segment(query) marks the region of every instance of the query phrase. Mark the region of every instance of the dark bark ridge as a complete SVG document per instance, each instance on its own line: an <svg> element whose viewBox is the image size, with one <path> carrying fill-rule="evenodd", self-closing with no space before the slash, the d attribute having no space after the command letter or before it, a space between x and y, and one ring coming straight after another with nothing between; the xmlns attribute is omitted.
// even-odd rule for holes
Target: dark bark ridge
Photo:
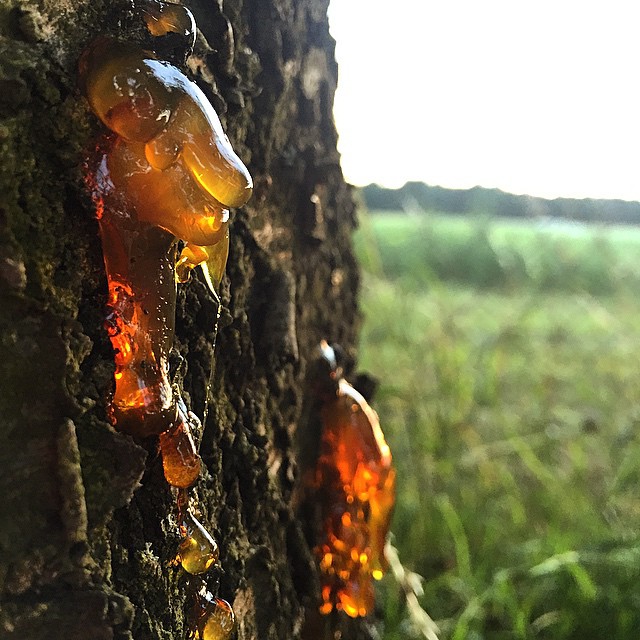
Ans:
<svg viewBox="0 0 640 640"><path fill-rule="evenodd" d="M101 129L76 88L76 62L83 47L98 33L122 36L133 23L128 2L2 1L0 9L0 314L3 357L0 361L0 490L3 496L0 519L0 636L10 638L183 638L185 630L184 607L188 589L184 572L171 565L178 542L175 515L155 442L137 442L112 430L105 411L113 373L112 351L102 326L106 289L97 224L83 184L82 157ZM296 433L308 426L302 414L308 370L323 336L353 351L359 322L356 302L358 274L349 239L355 223L351 198L340 171L331 109L337 74L324 1L236 0L223 3L195 0L189 3L201 31L187 69L215 105L236 150L250 168L256 185L253 201L233 216L229 264L222 288L223 307L213 376L212 367L216 306L204 283L197 277L179 290L172 374L196 413L206 419L200 447L205 469L195 489L200 518L220 543L223 572L212 575L209 586L234 605L240 638L299 638L305 606L313 606L317 593L313 560L293 503L298 475Z"/></svg>

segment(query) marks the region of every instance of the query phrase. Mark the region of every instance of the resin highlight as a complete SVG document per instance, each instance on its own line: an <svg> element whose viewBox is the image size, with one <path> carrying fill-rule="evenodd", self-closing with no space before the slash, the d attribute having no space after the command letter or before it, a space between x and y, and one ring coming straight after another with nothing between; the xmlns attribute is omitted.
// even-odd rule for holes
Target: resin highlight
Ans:
<svg viewBox="0 0 640 640"><path fill-rule="evenodd" d="M164 475L167 483L175 487L185 489L193 485L199 477L201 466L201 460L192 433L191 422L199 425L199 421L193 413L186 415L183 409L179 407L178 418L176 425L160 434L159 439Z"/></svg>
<svg viewBox="0 0 640 640"><path fill-rule="evenodd" d="M180 531L183 539L179 546L177 558L180 562L184 570L193 575L205 574L211 567L217 563L219 556L218 544L203 526L191 513L187 513L180 526Z"/></svg>
<svg viewBox="0 0 640 640"><path fill-rule="evenodd" d="M384 550L395 499L395 473L390 450L386 442L376 414L361 395L343 378L336 376L335 354L324 353L327 344L323 343L323 355L332 368L331 375L335 381L334 394L326 398L321 410L322 429L321 452L316 466L314 481L315 494L320 501L323 527L315 551L321 575L321 613L328 614L335 608L354 618L370 614L374 607L373 580L381 578L387 567Z"/></svg>
<svg viewBox="0 0 640 640"><path fill-rule="evenodd" d="M235 617L231 605L223 599L215 598L203 587L196 599L196 603L192 611L192 630L190 638L194 638L198 640L228 640L233 634L235 627Z"/></svg>
<svg viewBox="0 0 640 640"><path fill-rule="evenodd" d="M252 193L251 176L228 142L219 119L203 92L175 66L132 44L101 36L85 50L80 63L81 81L92 110L115 135L105 137L91 161L87 179L97 208L110 295L107 327L116 356L115 392L111 405L112 422L120 429L140 437L159 434L168 430L188 441L188 421L179 420L175 398L168 377L168 355L173 344L176 289L176 277L183 281L194 267L202 263L209 288L214 292L221 279L228 252L229 208L244 205ZM161 3L145 5L146 17L151 33L174 30L188 32L190 28L180 6ZM179 239L187 243L179 256L176 276L176 252Z"/></svg>

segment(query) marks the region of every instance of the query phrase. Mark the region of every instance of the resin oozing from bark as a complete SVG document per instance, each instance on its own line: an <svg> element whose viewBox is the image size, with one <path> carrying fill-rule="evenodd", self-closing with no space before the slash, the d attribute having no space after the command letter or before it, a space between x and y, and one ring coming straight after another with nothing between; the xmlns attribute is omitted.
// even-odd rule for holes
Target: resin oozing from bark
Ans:
<svg viewBox="0 0 640 640"><path fill-rule="evenodd" d="M229 248L229 234L227 229L223 239L214 245L205 247L189 244L185 245L176 266L176 275L179 282L183 283L188 281L192 270L197 266L201 266L209 289L214 293L217 291L223 276L228 256Z"/></svg>
<svg viewBox="0 0 640 640"><path fill-rule="evenodd" d="M228 640L231 636L235 627L235 617L231 605L223 599L215 598L207 591L204 589L196 596L196 603L192 611L192 633L191 638L195 638L198 640Z"/></svg>
<svg viewBox="0 0 640 640"><path fill-rule="evenodd" d="M142 4L141 10L145 23L150 34L156 37L160 37L175 34L181 38L182 46L188 51L192 50L196 37L196 24L192 13L181 5L166 2L154 1L149 1Z"/></svg>
<svg viewBox="0 0 640 640"><path fill-rule="evenodd" d="M189 496L187 490L178 490L177 501L181 540L176 559L187 573L196 576L202 576L219 562L219 549L215 540L191 512L189 508ZM216 598L209 592L205 581L201 580L198 591L194 593L193 604L188 613L189 632L187 637L191 640L229 640L235 627L235 617L230 604L224 600Z"/></svg>
<svg viewBox="0 0 640 640"><path fill-rule="evenodd" d="M202 575L218 562L218 543L188 510L188 488L196 482L202 465L192 431L201 425L170 384L168 360L174 337L176 281L186 281L192 269L202 264L206 280L214 295L224 272L229 246L229 208L244 205L251 195L252 183L249 173L232 148L217 115L201 90L176 67L136 45L101 36L86 49L80 61L80 78L90 106L112 133L103 137L88 165L87 181L96 204L109 290L109 311L105 324L115 353L115 389L110 412L116 428L138 436L159 435L165 480L177 490L179 528L182 539L176 558L188 574ZM172 56L188 55L194 45L196 29L192 13L181 5L153 0L139 0L137 6L150 34L164 51L173 51ZM229 603L213 598L203 580L195 602L191 636L211 640L226 640L234 629L234 616ZM184 241L183 252L177 257L178 241Z"/></svg>
<svg viewBox="0 0 640 640"><path fill-rule="evenodd" d="M384 548L395 499L395 475L390 450L385 440L376 414L361 395L345 379L339 378L333 397L325 399L321 415L323 427L320 456L316 466L314 484L321 503L323 527L315 552L321 572L322 596L321 613L327 614L335 608L352 617L364 616L372 612L374 605L373 579L380 579L386 567Z"/></svg>
<svg viewBox="0 0 640 640"><path fill-rule="evenodd" d="M159 441L165 479L171 485L178 488L185 489L193 485L199 476L201 465L201 460L192 433L192 425L199 425L199 419L192 413L186 413L185 409L178 404L178 418L174 426L160 434Z"/></svg>
<svg viewBox="0 0 640 640"><path fill-rule="evenodd" d="M228 208L244 205L253 192L250 174L232 149L217 115L201 90L174 66L135 45L100 36L84 53L80 62L80 78L92 110L114 134L102 142L87 176L96 203L109 287L109 314L106 324L116 356L115 391L111 406L115 427L137 436L147 436L171 430L164 441L189 440L188 421L180 417L168 377L168 355L173 344L176 288L176 253L178 239L187 243L178 261L182 280L195 265L211 263L214 276L206 276L212 288L219 282L228 250ZM148 3L145 15L151 33L190 32L184 8L166 3Z"/></svg>
<svg viewBox="0 0 640 640"><path fill-rule="evenodd" d="M188 510L183 517L180 526L180 531L183 539L179 546L177 558L180 562L184 570L193 575L205 574L218 561L219 553L218 546L215 540L203 526Z"/></svg>

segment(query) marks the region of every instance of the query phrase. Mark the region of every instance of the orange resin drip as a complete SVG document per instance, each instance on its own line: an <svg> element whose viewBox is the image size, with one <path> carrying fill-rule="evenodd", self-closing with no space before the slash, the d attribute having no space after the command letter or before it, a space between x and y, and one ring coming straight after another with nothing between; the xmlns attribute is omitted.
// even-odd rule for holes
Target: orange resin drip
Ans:
<svg viewBox="0 0 640 640"><path fill-rule="evenodd" d="M176 407L168 377L168 357L173 336L173 307L175 303L175 290L167 292L162 298L146 294L140 284L154 278L170 277L172 257L170 249L174 241L164 231L149 227L130 242L130 257L125 265L119 264L120 256L110 253L108 245L115 231L104 216L100 223L103 234L103 245L108 272L109 300L105 326L114 350L115 372L115 390L111 407L111 417L121 430L142 435L162 432L176 421ZM151 261L145 260L151 246L158 249L157 259Z"/></svg>
<svg viewBox="0 0 640 640"><path fill-rule="evenodd" d="M98 215L110 296L110 312L106 322L116 358L115 391L111 407L112 418L117 428L141 437L173 430L164 438L163 459L177 459L190 448L188 426L177 419L177 405L168 376L168 356L173 344L176 289L176 253L178 239L187 243L179 260L180 279L197 264L210 264L205 273L212 289L220 283L228 249L228 208L244 205L252 193L252 178L230 145L215 111L201 90L177 68L134 45L101 36L84 53L80 62L81 80L92 110L116 136L105 139L92 162L87 181L92 189ZM184 8L167 3L151 3L143 10L151 34L188 33L193 16ZM195 469L194 455L186 453L186 465ZM180 447L171 455L167 447Z"/></svg>
<svg viewBox="0 0 640 640"><path fill-rule="evenodd" d="M214 602L214 606L209 609L206 614L204 624L200 632L201 640L228 640L231 636L235 627L235 617L230 604L224 600L217 598Z"/></svg>
<svg viewBox="0 0 640 640"><path fill-rule="evenodd" d="M195 41L196 31L195 21L191 12L183 6L174 3L154 1L142 5L142 12L145 23L150 34L156 37L165 36L172 33L181 36L186 42L187 48L192 47Z"/></svg>
<svg viewBox="0 0 640 640"><path fill-rule="evenodd" d="M159 441L163 464L164 475L167 483L175 487L185 489L193 485L199 476L201 465L201 460L191 430L189 418L197 420L194 414L190 414L188 418L179 408L177 424L172 428L160 434Z"/></svg>
<svg viewBox="0 0 640 640"><path fill-rule="evenodd" d="M386 567L384 549L395 498L395 472L392 466L391 454L379 424L377 416L362 396L345 379L340 379L335 397L325 403L322 410L323 433L321 454L316 467L315 484L322 508L323 530L320 542L315 550L321 572L322 592L321 613L326 614L337 608L352 617L364 616L372 612L374 605L373 579L380 579Z"/></svg>
<svg viewBox="0 0 640 640"><path fill-rule="evenodd" d="M196 603L192 612L192 627L193 631L191 635L199 640L227 640L232 636L235 626L235 616L231 605L226 601L219 598L215 598L207 591L203 589L197 596Z"/></svg>
<svg viewBox="0 0 640 640"><path fill-rule="evenodd" d="M188 510L188 489L198 478L202 463L191 430L199 422L171 387L168 362L174 336L176 281L186 281L192 269L201 264L207 283L215 296L224 271L229 247L229 208L245 205L253 190L249 172L233 150L218 117L202 91L176 67L136 45L101 36L84 51L79 64L80 80L93 112L112 133L105 135L87 164L86 181L92 192L100 228L109 292L109 311L105 324L114 352L116 386L110 409L115 427L138 437L158 435L166 481L177 489L181 541L176 560L192 575L202 575L218 562L219 549L215 540ZM154 0L141 0L138 4L148 31L165 50L188 55L195 41L196 28L192 13L182 5ZM229 640L236 622L230 604L212 597L203 583L193 610L190 636L205 640ZM177 252L180 240L185 245L178 259Z"/></svg>
<svg viewBox="0 0 640 640"><path fill-rule="evenodd" d="M183 539L179 547L177 558L180 562L184 570L193 575L199 575L207 572L218 561L219 551L216 541L203 526L188 510L181 521L180 530Z"/></svg>
<svg viewBox="0 0 640 640"><path fill-rule="evenodd" d="M176 265L176 275L178 282L184 283L188 281L192 270L197 266L201 266L208 286L211 292L216 294L224 273L229 251L229 234L227 229L223 239L215 245L204 247L188 244L183 249Z"/></svg>

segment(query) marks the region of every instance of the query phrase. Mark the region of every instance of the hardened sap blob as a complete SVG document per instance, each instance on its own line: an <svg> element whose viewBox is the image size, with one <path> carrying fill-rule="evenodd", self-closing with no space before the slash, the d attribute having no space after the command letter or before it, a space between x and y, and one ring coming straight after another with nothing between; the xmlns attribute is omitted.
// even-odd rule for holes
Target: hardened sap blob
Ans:
<svg viewBox="0 0 640 640"><path fill-rule="evenodd" d="M322 588L321 613L328 613L336 607L352 617L364 616L372 612L374 605L373 579L380 579L386 567L384 549L395 498L395 472L392 466L391 452L385 440L376 414L361 395L343 378L338 378L332 392L324 400L321 412L322 426L321 452L315 469L314 488L321 503L322 529L315 552L320 568ZM324 343L323 355L332 366L332 375L335 375L335 360L332 353L328 359Z"/></svg>
<svg viewBox="0 0 640 640"><path fill-rule="evenodd" d="M110 410L116 427L137 436L146 436L170 430L177 435L187 430L178 422L176 401L168 377L168 355L173 344L176 289L176 251L178 239L187 243L179 259L179 279L197 264L209 265L204 272L212 290L219 283L228 251L228 208L244 205L252 193L252 181L247 169L234 152L216 114L203 92L176 67L134 44L100 36L83 54L80 63L81 82L93 111L115 135L104 139L89 163L88 181L97 208L110 295L107 325L116 360L115 391ZM149 3L145 15L150 32L190 31L190 12L169 3Z"/></svg>
<svg viewBox="0 0 640 640"><path fill-rule="evenodd" d="M178 550L178 558L184 570L193 575L203 574L218 561L219 552L217 543L198 520L187 510L180 525L180 531L183 538Z"/></svg>
<svg viewBox="0 0 640 640"><path fill-rule="evenodd" d="M215 598L204 588L196 595L196 602L191 614L191 636L201 640L227 640L232 636L235 626L235 616L231 605L223 599Z"/></svg>
<svg viewBox="0 0 640 640"><path fill-rule="evenodd" d="M191 11L181 5L173 3L155 0L142 3L141 9L145 23L150 34L156 37L160 37L175 34L181 38L184 49L190 53L195 43L196 33L196 25Z"/></svg>
<svg viewBox="0 0 640 640"><path fill-rule="evenodd" d="M178 418L174 427L160 434L159 439L164 475L167 483L175 487L185 489L193 485L196 481L199 475L201 467L201 460L192 433L191 422L199 424L197 417L192 413L186 414L183 408L178 407Z"/></svg>
<svg viewBox="0 0 640 640"><path fill-rule="evenodd" d="M231 636L235 627L235 617L230 604L224 600L218 598L214 600L213 606L208 609L204 620L204 624L200 633L202 640L228 640Z"/></svg>
<svg viewBox="0 0 640 640"><path fill-rule="evenodd" d="M233 150L218 117L204 93L175 66L138 45L100 36L83 52L79 65L81 85L93 112L111 132L103 136L86 164L86 179L96 207L109 292L108 311L105 326L114 351L115 389L109 410L115 427L138 437L158 435L165 479L176 488L181 542L176 559L189 574L202 575L218 562L218 544L189 511L187 489L198 479L202 464L192 432L200 426L197 417L189 411L169 377L169 356L173 346L177 280L186 282L192 269L201 264L208 285L220 305L216 290L224 272L229 246L229 208L244 205L252 194L251 175ZM197 33L192 13L182 5L156 0L137 0L135 6L158 50L174 59L185 58L192 51ZM203 579L194 607L190 634L204 640L229 640L236 622L230 605L208 592ZM185 244L178 258L177 253L180 240Z"/></svg>

